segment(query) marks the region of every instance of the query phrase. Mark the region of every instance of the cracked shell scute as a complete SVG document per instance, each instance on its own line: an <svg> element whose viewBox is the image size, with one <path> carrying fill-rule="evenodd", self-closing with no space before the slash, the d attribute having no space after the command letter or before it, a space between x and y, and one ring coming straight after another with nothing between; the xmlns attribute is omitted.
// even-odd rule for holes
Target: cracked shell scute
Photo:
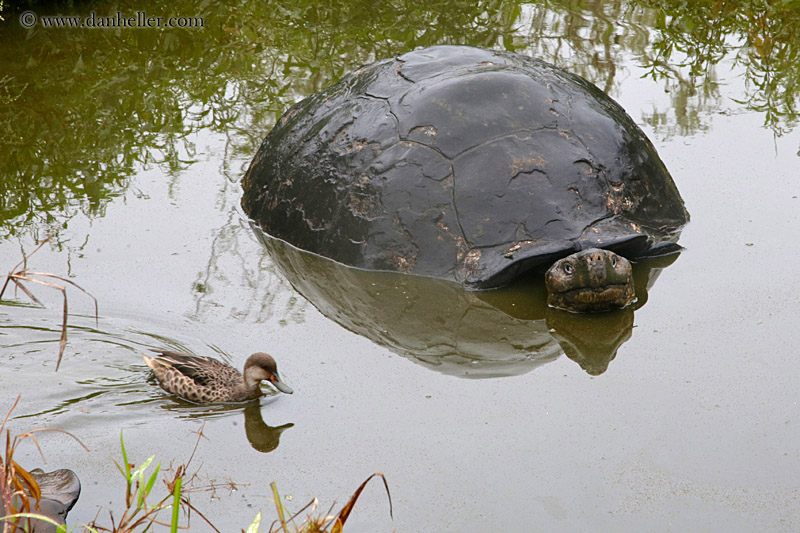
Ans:
<svg viewBox="0 0 800 533"><path fill-rule="evenodd" d="M650 141L619 105L588 81L542 61L512 53L457 46L435 46L364 66L335 84L291 107L266 137L243 179L243 209L265 232L295 246L351 266L374 270L386 270L452 280L478 289L502 285L522 271L548 265L558 258L591 246L605 247L632 258L647 256L667 243L675 243L688 217L677 188Z"/></svg>

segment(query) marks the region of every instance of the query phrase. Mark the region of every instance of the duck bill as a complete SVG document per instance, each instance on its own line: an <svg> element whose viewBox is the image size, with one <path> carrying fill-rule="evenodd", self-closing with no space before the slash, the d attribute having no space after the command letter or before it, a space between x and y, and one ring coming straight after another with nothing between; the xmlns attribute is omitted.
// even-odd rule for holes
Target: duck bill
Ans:
<svg viewBox="0 0 800 533"><path fill-rule="evenodd" d="M277 374L273 374L269 380L272 385L279 391L288 394L293 394L293 389L283 382L282 382L280 378Z"/></svg>

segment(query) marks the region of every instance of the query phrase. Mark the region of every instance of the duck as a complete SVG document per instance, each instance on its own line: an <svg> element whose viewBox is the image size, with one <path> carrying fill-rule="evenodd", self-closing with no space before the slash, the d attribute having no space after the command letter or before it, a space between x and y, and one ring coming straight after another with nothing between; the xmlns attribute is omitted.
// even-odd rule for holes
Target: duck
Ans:
<svg viewBox="0 0 800 533"><path fill-rule="evenodd" d="M261 352L254 353L245 362L243 374L228 364L213 358L166 350L151 350L159 355L154 357L142 354L144 361L152 370L161 388L188 401L201 404L216 402L242 402L255 399L263 395L260 385L265 379L281 393L292 394L294 390L284 383L279 376L274 358L268 354Z"/></svg>

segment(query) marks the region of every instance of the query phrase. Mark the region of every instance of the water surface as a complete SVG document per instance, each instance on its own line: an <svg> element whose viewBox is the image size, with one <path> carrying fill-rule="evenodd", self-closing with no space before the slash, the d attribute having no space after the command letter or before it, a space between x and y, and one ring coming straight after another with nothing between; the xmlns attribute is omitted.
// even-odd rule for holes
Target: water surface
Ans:
<svg viewBox="0 0 800 533"><path fill-rule="evenodd" d="M274 480L296 510L313 497L342 504L363 479L378 469L386 474L392 492L394 520L379 484L367 487L348 525L354 531L500 531L540 530L657 531L798 530L800 451L797 345L800 253L795 243L800 224L800 163L796 131L797 16L786 1L768 9L664 2L656 10L642 3L567 2L416 6L368 3L201 6L182 2L152 4L153 15L204 16L203 29L22 29L15 8L6 6L1 24L0 117L5 132L0 153L0 266L10 269L49 232L56 237L30 261L37 270L67 276L99 299L100 319L95 323L91 299L69 290L69 340L60 371L54 373L62 303L59 291L31 286L46 308L27 305L21 292L0 303L1 390L8 409L18 393L23 396L9 423L13 433L47 425L73 432L91 451L54 432L39 438L49 469L72 468L82 479L83 492L68 521L79 525L120 506L125 490L112 458L119 460L120 430L133 463L155 454L165 467L189 460L201 427L204 434L191 465L198 473L197 485L217 488L192 494L192 503L224 531L247 527L257 510L274 519L269 483ZM349 315L319 302L282 270L239 210L239 181L260 141L283 110L363 63L418 47L442 43L469 44L536 55L585 76L617 100L649 135L674 178L693 218L680 239L686 250L661 275L612 342L614 355L598 359L572 357L547 315L503 296L479 295L402 280L346 274L401 297L431 293L465 303L470 320L458 320L424 302L440 340L433 342L416 328L383 329L363 307L377 301L367 285ZM259 407L197 407L177 401L156 387L139 354L154 346L219 356L240 367L250 352L270 351L295 395L263 398ZM136 11L133 4L31 7L40 14ZM37 450L27 446L16 459L25 466L40 466ZM595 346L605 341L591 334L571 343ZM208 529L193 515L192 532Z"/></svg>

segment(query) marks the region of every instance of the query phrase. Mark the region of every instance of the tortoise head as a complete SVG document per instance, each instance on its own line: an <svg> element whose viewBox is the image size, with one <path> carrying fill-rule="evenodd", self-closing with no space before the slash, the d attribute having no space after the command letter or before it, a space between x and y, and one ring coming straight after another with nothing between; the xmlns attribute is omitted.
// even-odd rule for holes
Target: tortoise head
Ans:
<svg viewBox="0 0 800 533"><path fill-rule="evenodd" d="M244 366L244 377L249 387L255 387L263 380L267 381L281 392L289 394L293 393L293 389L287 385L281 380L277 370L277 365L273 357L268 354L262 352L258 352L251 355L247 360Z"/></svg>
<svg viewBox="0 0 800 533"><path fill-rule="evenodd" d="M606 311L626 307L636 299L632 277L632 267L628 260L611 251L595 248L591 248L574 253L554 263L544 276L548 292L548 306L575 312L593 312Z"/></svg>

